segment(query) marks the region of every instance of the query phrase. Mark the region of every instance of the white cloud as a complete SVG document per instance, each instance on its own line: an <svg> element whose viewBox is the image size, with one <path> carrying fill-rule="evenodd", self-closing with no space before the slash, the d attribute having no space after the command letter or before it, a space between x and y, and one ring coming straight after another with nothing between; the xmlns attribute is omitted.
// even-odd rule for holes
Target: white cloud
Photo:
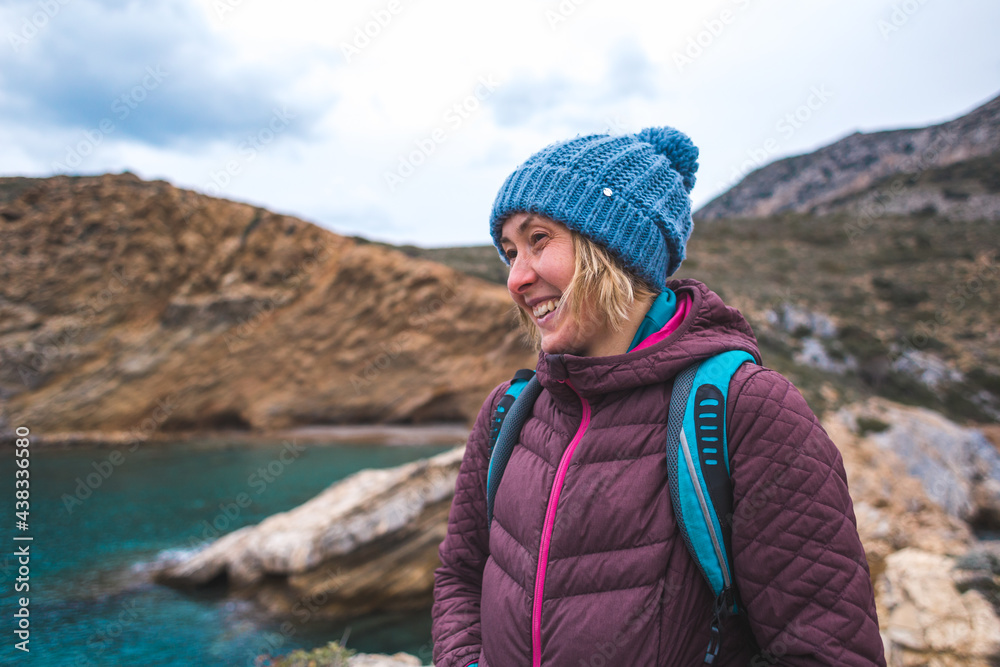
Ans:
<svg viewBox="0 0 1000 667"><path fill-rule="evenodd" d="M27 62L11 48L0 56L0 136L4 143L0 172L46 175L55 159L67 153L157 56L176 64L175 71L118 133L106 136L81 169L88 172L122 169L289 212L336 229L388 240L433 245L488 243L486 223L493 196L505 176L522 160L551 141L602 130L635 131L650 125L672 125L689 133L702 150L696 206L718 193L771 138L779 143L767 160L817 147L858 129L915 125L955 115L995 94L998 63L992 30L1000 18L1000 6L986 0L925 3L886 39L877 24L893 13L893 2L716 0L708 3L645 3L632 0L512 0L506 3L470 3L457 0L379 0L321 5L303 0L198 0L170 3L72 1L31 38L33 80L5 66ZM281 104L297 117L249 155L247 137L259 136ZM807 104L817 85L833 93L789 134L780 121ZM0 9L0 15L15 31L37 4L21 1ZM501 82L485 95L482 79ZM386 173L402 178L391 188ZM677 53L692 60L679 67Z"/></svg>

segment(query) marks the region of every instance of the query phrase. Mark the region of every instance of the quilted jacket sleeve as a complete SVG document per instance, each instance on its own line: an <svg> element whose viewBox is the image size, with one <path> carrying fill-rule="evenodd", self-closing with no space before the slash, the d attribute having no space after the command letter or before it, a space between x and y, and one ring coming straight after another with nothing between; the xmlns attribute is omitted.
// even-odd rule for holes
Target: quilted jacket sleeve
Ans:
<svg viewBox="0 0 1000 667"><path fill-rule="evenodd" d="M489 462L489 437L490 421L497 402L508 384L496 388L485 401L469 437L457 481L445 538L439 549L441 566L435 573L432 634L434 645L433 656L436 667L465 667L477 661L481 650L480 611L482 576L489 553L488 532L486 524L486 479Z"/></svg>
<svg viewBox="0 0 1000 667"><path fill-rule="evenodd" d="M778 372L760 367L745 366L734 376L730 404L730 438L734 501L733 531L734 577L760 651L750 665L818 665L859 666L885 665L883 644L880 637L870 573L858 532L841 455L795 387Z"/></svg>

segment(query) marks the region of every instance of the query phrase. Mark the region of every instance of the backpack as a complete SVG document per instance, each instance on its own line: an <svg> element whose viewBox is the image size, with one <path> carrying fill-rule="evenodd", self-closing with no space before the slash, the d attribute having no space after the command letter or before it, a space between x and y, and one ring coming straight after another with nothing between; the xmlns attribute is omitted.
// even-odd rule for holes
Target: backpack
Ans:
<svg viewBox="0 0 1000 667"><path fill-rule="evenodd" d="M732 577L731 519L733 502L729 466L726 409L730 379L745 361L756 362L748 352L734 350L725 352L690 366L675 378L668 412L666 451L669 489L675 514L685 545L715 596L710 640L704 663L712 665L721 645L719 623L722 616L740 613L738 595ZM516 374L493 414L490 445L491 455L487 478L487 514L488 528L492 523L495 497L504 472L520 433L542 388L533 370L521 369Z"/></svg>

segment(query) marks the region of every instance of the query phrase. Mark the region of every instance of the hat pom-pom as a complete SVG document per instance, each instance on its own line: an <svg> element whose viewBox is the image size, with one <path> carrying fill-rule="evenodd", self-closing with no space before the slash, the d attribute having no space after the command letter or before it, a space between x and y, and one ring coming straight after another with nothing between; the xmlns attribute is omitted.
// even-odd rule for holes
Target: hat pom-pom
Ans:
<svg viewBox="0 0 1000 667"><path fill-rule="evenodd" d="M641 141L651 144L657 153L667 158L672 168L676 170L682 176L685 188L689 193L693 188L696 180L695 175L698 169L698 162L699 150L687 135L671 127L650 127L642 130L635 136Z"/></svg>

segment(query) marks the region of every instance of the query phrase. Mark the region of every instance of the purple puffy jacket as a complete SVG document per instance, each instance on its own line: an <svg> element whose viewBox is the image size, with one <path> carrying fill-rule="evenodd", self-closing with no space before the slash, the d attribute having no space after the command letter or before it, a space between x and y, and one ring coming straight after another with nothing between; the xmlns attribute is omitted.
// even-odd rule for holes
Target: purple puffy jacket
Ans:
<svg viewBox="0 0 1000 667"><path fill-rule="evenodd" d="M667 411L673 378L693 362L734 348L760 356L750 327L741 314L696 280L668 282L679 298L691 298L691 312L668 339L625 355L593 358L541 354L536 368L543 390L513 452L497 494L492 528L487 531L485 494L491 416L508 383L498 386L485 402L468 441L436 573L433 615L434 664L440 667L510 667L691 666L702 665L710 637L713 596L684 545L670 505L665 454ZM841 456L796 388L776 371L745 363L732 378L727 409L734 504L733 534L734 578L746 613L722 621L722 648L715 665L885 665L870 575L858 533Z"/></svg>

